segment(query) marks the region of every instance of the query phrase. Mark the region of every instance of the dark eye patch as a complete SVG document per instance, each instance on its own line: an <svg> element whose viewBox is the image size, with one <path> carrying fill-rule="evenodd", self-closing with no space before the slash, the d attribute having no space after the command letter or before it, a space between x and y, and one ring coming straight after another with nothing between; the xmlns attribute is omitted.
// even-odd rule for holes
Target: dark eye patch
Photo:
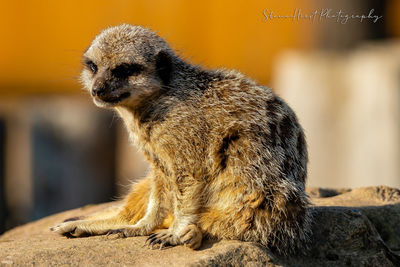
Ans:
<svg viewBox="0 0 400 267"><path fill-rule="evenodd" d="M140 72L144 70L144 68L142 65L134 63L131 64L125 63L122 64L114 68L111 72L114 77L119 78L127 78L130 76L139 74Z"/></svg>
<svg viewBox="0 0 400 267"><path fill-rule="evenodd" d="M85 60L84 64L85 62L85 64L88 68L93 74L97 73L98 68L96 64L92 61L88 59L86 60Z"/></svg>

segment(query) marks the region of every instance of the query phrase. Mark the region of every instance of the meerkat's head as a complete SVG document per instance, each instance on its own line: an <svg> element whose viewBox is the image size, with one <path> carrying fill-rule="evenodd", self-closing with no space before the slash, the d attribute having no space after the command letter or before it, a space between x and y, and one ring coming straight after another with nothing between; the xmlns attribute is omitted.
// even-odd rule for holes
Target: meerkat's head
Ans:
<svg viewBox="0 0 400 267"><path fill-rule="evenodd" d="M142 27L123 24L124 25L109 28L105 30L94 39L91 45L83 55L83 63L84 67L81 74L81 81L84 86L91 94L96 105L102 107L110 107L128 105L133 105L142 98L158 91L164 86L168 85L172 66L172 56L174 55L166 42L161 38L151 31Z"/></svg>

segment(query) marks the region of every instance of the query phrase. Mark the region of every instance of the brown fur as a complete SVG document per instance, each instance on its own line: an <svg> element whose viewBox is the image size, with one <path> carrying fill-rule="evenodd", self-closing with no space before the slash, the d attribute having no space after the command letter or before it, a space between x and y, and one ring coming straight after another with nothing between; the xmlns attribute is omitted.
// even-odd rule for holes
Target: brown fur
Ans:
<svg viewBox="0 0 400 267"><path fill-rule="evenodd" d="M151 235L148 240L151 245L174 245L185 244L193 248L199 248L203 236L219 239L236 239L256 242L282 253L289 253L304 245L310 232L311 215L307 207L309 202L304 187L307 171L307 151L304 135L295 115L285 102L273 93L271 89L259 85L239 72L222 70L207 70L186 63L171 50L166 42L154 33L139 26L122 25L105 30L97 37L84 55L84 69L81 76L83 85L91 92L96 105L115 109L123 119L132 139L142 150L153 169L146 179L134 185L123 206L112 216L105 218L101 216L63 223L52 228L56 232L75 236L110 233L125 236L148 235L156 229L167 228Z"/></svg>

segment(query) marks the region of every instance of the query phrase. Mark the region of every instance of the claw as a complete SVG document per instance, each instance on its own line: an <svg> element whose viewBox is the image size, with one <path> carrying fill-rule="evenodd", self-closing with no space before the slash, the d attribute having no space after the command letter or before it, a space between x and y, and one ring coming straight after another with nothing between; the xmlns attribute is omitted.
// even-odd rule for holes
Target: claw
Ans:
<svg viewBox="0 0 400 267"><path fill-rule="evenodd" d="M155 238L150 242L149 247L150 245L151 249L154 249L154 246L158 244L161 244L162 242L163 241L157 238Z"/></svg>
<svg viewBox="0 0 400 267"><path fill-rule="evenodd" d="M183 241L183 242L185 245L190 243L191 240L192 242L193 237L193 236L187 240Z"/></svg>
<svg viewBox="0 0 400 267"><path fill-rule="evenodd" d="M148 246L149 248L153 249L157 248L160 250L172 244L169 242L171 242L172 234L167 231L161 231L154 233L149 236L148 237L145 242L144 246Z"/></svg>
<svg viewBox="0 0 400 267"><path fill-rule="evenodd" d="M146 245L150 246L156 239L157 241L157 237L153 237L153 238L148 240L148 244Z"/></svg>
<svg viewBox="0 0 400 267"><path fill-rule="evenodd" d="M146 246L148 242L152 239L157 236L157 233L154 233L152 234L146 239L144 247L145 246Z"/></svg>
<svg viewBox="0 0 400 267"><path fill-rule="evenodd" d="M186 230L184 233L180 233L182 234L178 237L181 238L184 236L188 233L189 233L190 229L189 228L187 229Z"/></svg>
<svg viewBox="0 0 400 267"><path fill-rule="evenodd" d="M158 233L154 233L152 234L147 238L149 239L156 236L157 234Z"/></svg>
<svg viewBox="0 0 400 267"><path fill-rule="evenodd" d="M163 240L160 245L159 250L161 250L164 246L168 246L169 244L169 242L165 240Z"/></svg>

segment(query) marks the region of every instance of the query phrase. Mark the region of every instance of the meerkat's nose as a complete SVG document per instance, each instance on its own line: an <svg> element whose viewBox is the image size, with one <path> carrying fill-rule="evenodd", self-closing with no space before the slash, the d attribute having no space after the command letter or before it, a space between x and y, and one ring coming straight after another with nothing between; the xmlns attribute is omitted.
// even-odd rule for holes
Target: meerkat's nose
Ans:
<svg viewBox="0 0 400 267"><path fill-rule="evenodd" d="M92 96L96 96L100 97L104 95L106 91L106 88L102 86L100 87L94 87L92 90Z"/></svg>

